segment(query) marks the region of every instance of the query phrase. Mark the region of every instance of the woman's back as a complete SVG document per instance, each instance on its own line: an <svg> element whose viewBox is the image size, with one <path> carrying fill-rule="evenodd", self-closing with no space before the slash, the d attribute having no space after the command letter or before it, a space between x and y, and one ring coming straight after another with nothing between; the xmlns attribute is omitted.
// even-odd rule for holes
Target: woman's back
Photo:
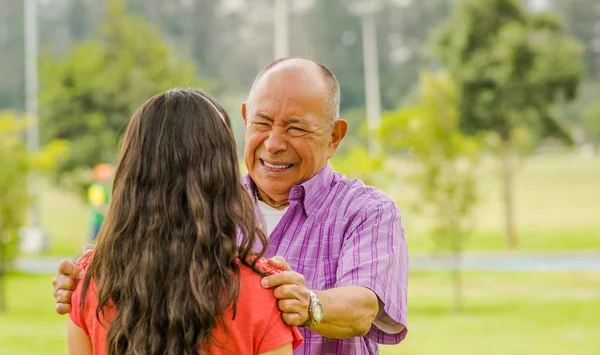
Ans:
<svg viewBox="0 0 600 355"><path fill-rule="evenodd" d="M249 261L263 255L269 240L257 225L252 200L240 181L236 149L229 117L214 100L197 89L174 89L154 96L141 105L132 116L125 133L116 166L111 203L99 234L98 243L84 279L72 302L74 306L68 333L69 354L95 353L117 355L194 355L210 343L210 354L255 354L284 343L289 355L294 331L282 323L272 291L261 289L258 275L249 270L256 265ZM108 322L99 323L96 314L106 313ZM81 298L85 301L83 305L77 304Z"/></svg>
<svg viewBox="0 0 600 355"><path fill-rule="evenodd" d="M212 332L211 342L204 348L204 353L218 355L246 355L262 353L273 350L291 342L294 348L302 341L301 336L296 328L287 326L281 319L281 314L277 306L277 301L273 294L272 290L264 289L260 284L261 276L240 263L240 285L239 296L236 306L235 320L233 318L233 310L230 306L223 315L223 319ZM81 308L81 288L81 282L72 297L72 309L69 318L88 335L92 342L93 354L108 354L107 345L108 323L113 320L116 314L115 310L111 308L105 308L106 319L100 314L101 323L96 316L96 309L98 304L97 291L95 283L91 283L85 297L84 308ZM82 263L82 267L86 270L92 258L90 253Z"/></svg>

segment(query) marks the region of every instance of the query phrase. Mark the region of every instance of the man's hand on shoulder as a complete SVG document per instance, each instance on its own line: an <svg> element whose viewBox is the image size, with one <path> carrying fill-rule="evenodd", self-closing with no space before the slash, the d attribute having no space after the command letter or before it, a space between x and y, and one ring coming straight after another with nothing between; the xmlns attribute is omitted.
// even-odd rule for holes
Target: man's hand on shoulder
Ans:
<svg viewBox="0 0 600 355"><path fill-rule="evenodd" d="M81 268L73 261L65 259L61 261L58 267L57 273L53 279L52 282L54 289L54 296L56 301L55 310L60 315L68 314L71 309L71 300L73 292L76 289L78 281L85 276L85 271ZM83 250L83 255L94 250L92 245L86 245Z"/></svg>
<svg viewBox="0 0 600 355"><path fill-rule="evenodd" d="M305 280L304 276L296 272L292 271L285 259L279 255L268 260L269 264L274 267L284 270L283 272L268 276L262 279L262 286L266 288L272 288L275 296L278 300L278 306L282 314L282 318L286 324L294 326L301 326L305 324L309 318L308 312L310 301L309 291L305 285Z"/></svg>

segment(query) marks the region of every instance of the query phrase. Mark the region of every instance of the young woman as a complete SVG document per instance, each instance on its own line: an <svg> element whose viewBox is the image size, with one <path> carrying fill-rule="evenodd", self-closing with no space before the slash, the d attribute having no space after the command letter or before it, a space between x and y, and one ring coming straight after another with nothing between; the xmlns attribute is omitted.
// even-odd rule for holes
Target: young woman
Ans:
<svg viewBox="0 0 600 355"><path fill-rule="evenodd" d="M152 97L138 109L132 118L125 134L116 169L111 202L94 254L88 254L81 263L88 272L73 295L68 330L68 354L148 354L216 354L289 354L302 340L297 329L283 324L272 290L262 289L255 262L264 252L267 242L265 235L257 228L251 199L240 182L235 145L229 118L220 106L199 90L174 89Z"/></svg>

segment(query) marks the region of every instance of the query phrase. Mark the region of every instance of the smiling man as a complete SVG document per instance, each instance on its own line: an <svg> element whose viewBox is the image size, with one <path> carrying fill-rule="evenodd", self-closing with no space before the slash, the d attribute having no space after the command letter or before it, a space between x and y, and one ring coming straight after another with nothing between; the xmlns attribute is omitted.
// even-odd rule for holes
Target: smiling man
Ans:
<svg viewBox="0 0 600 355"><path fill-rule="evenodd" d="M288 272L268 277L263 280L265 287L273 287L287 324L309 327L304 331L305 343L297 354L378 354L378 343L399 343L405 336L408 259L406 246L397 206L381 192L358 181L349 180L332 170L328 162L345 136L347 123L339 118L339 85L334 75L324 66L308 60L291 58L274 62L261 71L255 80L247 101L241 108L246 128L245 162L249 172L244 181L256 200L271 241L267 256L279 255L281 264Z"/></svg>
<svg viewBox="0 0 600 355"><path fill-rule="evenodd" d="M333 171L328 162L345 136L348 123L339 118L340 89L336 78L325 66L306 59L288 58L270 64L257 75L247 101L242 106L242 114L245 124L245 162L249 172L243 181L255 200L262 219L263 228L271 239L266 255L273 258L270 263L287 271L266 277L262 281L264 287L273 289L285 323L301 326L305 341L293 354L379 354L378 344L397 344L406 336L408 257L406 243L397 207L384 193L357 180L351 180ZM54 282L58 313L66 313L70 307L70 291L75 283L70 275L77 275L78 271L70 262L64 261Z"/></svg>

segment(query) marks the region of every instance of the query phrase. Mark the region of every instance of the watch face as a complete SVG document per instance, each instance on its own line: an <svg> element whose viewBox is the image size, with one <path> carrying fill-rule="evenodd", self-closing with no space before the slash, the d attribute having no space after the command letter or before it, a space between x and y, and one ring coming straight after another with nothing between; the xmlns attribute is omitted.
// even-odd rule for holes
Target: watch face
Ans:
<svg viewBox="0 0 600 355"><path fill-rule="evenodd" d="M323 317L323 313L322 306L321 304L317 302L314 306L313 309L313 317L315 321L319 322L321 321Z"/></svg>

